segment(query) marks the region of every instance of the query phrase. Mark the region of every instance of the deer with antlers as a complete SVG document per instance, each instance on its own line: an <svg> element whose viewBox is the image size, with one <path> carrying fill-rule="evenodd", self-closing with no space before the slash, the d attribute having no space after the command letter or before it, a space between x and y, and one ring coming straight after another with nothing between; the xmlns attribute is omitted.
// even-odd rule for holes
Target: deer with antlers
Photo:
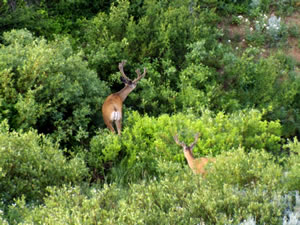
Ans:
<svg viewBox="0 0 300 225"><path fill-rule="evenodd" d="M192 170L194 174L198 174L205 175L206 173L205 166L210 162L214 162L216 161L215 158L202 157L200 158L195 159L193 155L192 150L196 144L198 140L199 136L199 134L198 132L195 136L194 142L191 145L187 146L184 142L180 142L177 134L173 137L176 143L183 148L184 155L187 161L189 166Z"/></svg>
<svg viewBox="0 0 300 225"><path fill-rule="evenodd" d="M119 64L119 68L121 75L121 80L125 85L125 87L118 92L112 94L107 97L102 106L102 113L104 121L107 127L115 134L115 130L113 126L113 121L115 124L117 129L118 135L121 135L122 121L122 107L123 103L129 94L135 89L138 82L145 76L146 72L146 68L144 68L144 72L142 75L139 69L136 70L138 77L132 81L132 80L127 77L124 72L124 66L126 63L125 59Z"/></svg>

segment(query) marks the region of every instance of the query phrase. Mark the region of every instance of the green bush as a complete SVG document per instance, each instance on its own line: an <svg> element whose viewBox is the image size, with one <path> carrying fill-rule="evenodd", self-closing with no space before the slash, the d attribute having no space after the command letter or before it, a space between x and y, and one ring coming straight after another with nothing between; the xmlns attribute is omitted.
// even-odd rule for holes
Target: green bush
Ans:
<svg viewBox="0 0 300 225"><path fill-rule="evenodd" d="M106 171L106 169L110 169L113 165L111 163L117 159L120 151L121 149L121 145L119 136L116 135L107 130L108 131L104 131L100 132L95 136L91 139L90 145L90 149L86 155L86 159L87 164L91 171L94 179L98 179L102 177Z"/></svg>
<svg viewBox="0 0 300 225"><path fill-rule="evenodd" d="M75 53L72 49L69 42L66 38L56 40L52 42L48 42L42 38L35 38L31 33L26 30L14 30L4 34L5 45L0 45L0 119L8 119L11 128L16 129L23 129L36 128L40 133L50 134L54 139L62 141L63 144L73 145L82 144L88 138L93 127L100 125L100 110L103 97L107 95L107 88L104 83L100 81L95 72L89 69L87 63L83 61L81 52Z"/></svg>
<svg viewBox="0 0 300 225"><path fill-rule="evenodd" d="M297 62L281 52L263 52L262 48L284 43L288 36L287 27L276 16L269 20L270 8L278 16L296 6L296 1L246 0L173 0L110 0L67 0L4 0L0 4L0 121L4 121L0 127L0 224L229 224L239 224L252 219L258 224L283 224L284 211L293 209L293 204L287 203L286 196L294 191L300 191L299 142L295 139L284 145L281 137L300 136L300 82ZM128 62L125 71L130 78L136 77L134 69L147 67L147 75L129 96L124 105L124 124L121 136L113 135L103 124L100 111L103 100L109 93L120 90L123 86L119 79L118 63L125 58ZM194 149L194 157L213 156L218 160L206 167L209 172L205 178L194 175L188 166L181 148L174 143L173 136L177 133L181 141L191 144L197 131L201 135ZM246 44L227 41L222 29L230 21L243 26L252 27L255 32L245 34ZM240 28L230 26L230 33ZM235 35L235 39L241 39L242 33ZM241 13L249 22L242 20ZM250 43L261 47L251 47Z"/></svg>
<svg viewBox="0 0 300 225"><path fill-rule="evenodd" d="M241 57L239 57L230 53L224 56L224 83L226 82L227 95L231 95L231 98L237 99L240 105L248 107L256 106L260 108L268 108L270 104L278 103L274 101L280 101L276 97L280 97L276 94L279 90L274 88L280 84L276 83L280 76L279 70L281 69L280 62L275 57L265 58L259 58L260 49L256 48L248 48Z"/></svg>
<svg viewBox="0 0 300 225"><path fill-rule="evenodd" d="M217 107L221 107L225 111L231 112L241 108L254 107L260 110L267 110L265 117L271 120L275 120L280 119L283 125L284 136L295 135L299 130L299 120L298 116L299 106L298 95L300 88L300 81L295 70L295 65L286 58L281 52L267 58L258 56L263 52L258 48L247 48L241 57L231 53L225 54L223 59L224 67L224 73L222 82L224 87L223 95L218 103Z"/></svg>
<svg viewBox="0 0 300 225"><path fill-rule="evenodd" d="M87 22L83 28L86 30L84 40L91 64L95 66L99 72L106 72L106 69L110 69L109 62L118 61L125 58L132 62L137 62L141 63L146 58L167 58L178 63L182 62L187 49L186 46L190 41L195 41L196 37L208 36L208 34L211 29L202 22L205 21L204 13L198 10L196 5L194 15L189 9L189 1L145 1L141 8L144 12L138 20L135 20L133 16L129 14L130 12L130 2L126 0L120 0L111 6L109 13L100 12L93 20ZM215 32L209 34L213 36Z"/></svg>
<svg viewBox="0 0 300 225"><path fill-rule="evenodd" d="M11 200L25 196L27 201L41 201L46 192L46 188L49 186L61 186L62 184L77 183L88 177L88 171L82 159L75 157L68 161L57 144L53 144L50 139L34 131L22 132L9 132L7 124L4 121L1 125L0 134L0 196L1 200L7 204L13 201Z"/></svg>
<svg viewBox="0 0 300 225"><path fill-rule="evenodd" d="M127 65L131 72L125 72L129 77L133 78L137 77L136 73L130 70L138 68L142 69L143 67L147 68L147 72L145 77L138 83L137 87L134 91L130 93L123 106L128 108L137 110L144 113L157 116L163 113L173 113L177 111L177 105L176 98L177 92L172 87L177 81L176 72L176 68L170 60L156 59L151 62L146 62L141 65L137 65L133 68L132 65ZM109 83L113 82L119 85L116 81L120 80L120 73L113 73L109 79ZM124 86L119 86L116 91L120 90ZM117 62L115 66L115 72L117 68ZM115 88L113 84L112 86L113 90ZM179 107L178 111L182 110ZM125 69L128 67L126 65Z"/></svg>
<svg viewBox="0 0 300 225"><path fill-rule="evenodd" d="M286 148L290 151L290 155L287 159L285 179L286 181L285 183L287 187L287 190L291 191L295 191L296 190L300 191L300 144L296 137L293 142L289 141L290 142L283 147Z"/></svg>
<svg viewBox="0 0 300 225"><path fill-rule="evenodd" d="M121 87L116 81L120 74L116 73L118 61L126 58L129 62L126 71L131 77L137 67L147 67L147 75L139 84L137 90L130 94L125 103L133 109L152 116L156 116L166 113L188 112L190 110L197 114L201 113L200 107L206 107L216 112L223 111L230 112L247 108L256 108L260 110L268 109L267 119L272 120L280 119L284 126L284 135L288 137L299 131L297 113L299 109L297 97L299 90L299 82L295 73L295 67L290 67L288 62L281 59L280 54L268 57L261 57L262 49L250 47L237 52L229 45L219 41L225 39L222 30L216 28L220 18L214 8L228 10L226 7L233 7L233 13L247 11L250 1L240 1L233 3L226 1L172 1L156 1L130 2L126 0L121 0L112 4L108 12L101 12L91 20L82 20L83 36L78 39L84 50L90 66L97 70L101 79L107 81L114 91L118 91ZM265 35L267 40L286 37L284 30L282 28L279 35L272 33ZM262 17L259 26L263 27L266 18ZM264 8L272 3L266 1L261 3ZM288 117L292 112L293 118ZM133 9L139 5L140 9ZM204 5L210 6L206 9Z"/></svg>
<svg viewBox="0 0 300 225"><path fill-rule="evenodd" d="M273 108L272 111L267 113L267 117L271 120L278 119L280 120L283 126L283 136L291 138L295 136L299 137L300 131L300 103L298 100L300 96L300 80L299 73L297 70L297 63L292 57L288 56L282 52L276 54L276 58L281 65L285 65L284 70L278 71L280 76L277 82L276 88L277 92L274 98L276 99L273 104Z"/></svg>
<svg viewBox="0 0 300 225"><path fill-rule="evenodd" d="M184 162L185 160L181 149L175 143L173 139L175 132L179 134L180 139L190 144L193 141L195 133L199 132L201 136L194 150L195 157L212 154L217 155L242 145L248 152L252 149L265 149L275 154L279 153L281 128L279 122L268 122L262 120L262 113L255 110L250 111L243 111L230 115L219 113L215 116L209 111L203 111L203 115L199 118L191 114L187 115L181 114L177 114L172 116L164 115L157 118L146 116L142 116L136 112L126 115L125 127L123 130L121 138L113 136L104 132L100 133L94 137L91 143L91 149L87 154L87 161L93 171L98 171L99 175L103 173L104 164L110 163L114 166L112 175L112 179L120 180L124 182L139 180L141 178L148 178L157 175L157 159L163 159L169 161L173 161Z"/></svg>
<svg viewBox="0 0 300 225"><path fill-rule="evenodd" d="M210 182L212 186L223 185L224 183L235 186L236 185L239 187L252 187L259 186L264 187L264 190L267 190L268 186L272 188L269 191L273 189L282 189L283 185L282 178L282 169L279 165L275 163L275 157L269 153L268 153L263 150L253 150L247 154L241 147L239 149L228 152L217 157L217 161L215 164L211 164L211 167L207 177L208 182Z"/></svg>
<svg viewBox="0 0 300 225"><path fill-rule="evenodd" d="M135 94L131 94L127 101L128 105L141 112L148 112L152 115L158 115L162 113L170 113L174 108L174 104L176 93L178 89L178 73L180 69L185 67L185 55L188 51L188 45L195 42L200 39L207 39L205 46L205 50L210 51L218 43L217 38L220 37L220 31L214 28L210 24L216 24L218 17L213 10L203 11L196 4L191 10L189 1L144 1L142 7L143 13L137 20L130 14L131 10L129 1L125 0L120 0L111 6L109 13L100 12L96 17L88 21L82 21L83 25L84 35L79 41L84 45L84 49L91 67L96 69L100 75L101 79L108 81L115 89L120 88L111 82L115 81L111 76L117 69L117 64L123 59L128 59L128 69L133 75L135 69L142 64L148 69L147 77L138 86L143 90L139 95ZM158 111L157 106L165 106ZM171 104L169 108L167 104Z"/></svg>
<svg viewBox="0 0 300 225"><path fill-rule="evenodd" d="M1 217L0 218L0 223L4 225L8 225L10 224L6 221L8 220L6 220Z"/></svg>
<svg viewBox="0 0 300 225"><path fill-rule="evenodd" d="M179 78L179 84L180 90L176 98L177 103L183 111L187 111L191 110L196 113L200 114L202 108L207 108L211 106L212 99L220 93L218 90L218 86L215 81L214 73L207 67L203 65L199 64L191 64L180 73Z"/></svg>
<svg viewBox="0 0 300 225"><path fill-rule="evenodd" d="M94 224L98 223L105 224L197 224L201 223L210 224L238 224L250 217L255 218L257 224L282 224L283 213L286 206L282 198L283 194L279 180L282 175L279 166L275 164L271 156L264 152L256 151L248 155L241 149L223 156L218 157L215 168L211 170L215 175L203 180L201 176L192 175L192 171L181 168L178 164L162 160L158 162L160 172L165 175L159 179L152 179L148 182L143 181L132 185L125 189L119 187L115 184L106 185L102 188L81 189L77 187L50 188L50 194L45 200L45 204L32 208L26 206L23 201L18 201L16 205L11 207L8 215L18 215L22 224L38 223L45 224ZM256 181L245 179L252 171L256 176ZM224 162L229 159L232 166L228 167L229 163ZM255 163L259 167L253 167L251 162ZM237 182L232 182L234 177L238 178ZM274 179L269 183L270 179L271 174ZM238 182L243 178L245 182Z"/></svg>
<svg viewBox="0 0 300 225"><path fill-rule="evenodd" d="M3 0L0 5L0 26L1 34L12 29L23 29L25 28L38 35L46 37L48 39L54 39L56 34L63 34L67 35L70 34L75 38L80 33L78 30L79 26L78 19L83 17L90 18L100 10L106 11L107 9L113 1L95 0L86 1L84 0L67 1L61 0L52 1L46 0L37 1L33 0Z"/></svg>

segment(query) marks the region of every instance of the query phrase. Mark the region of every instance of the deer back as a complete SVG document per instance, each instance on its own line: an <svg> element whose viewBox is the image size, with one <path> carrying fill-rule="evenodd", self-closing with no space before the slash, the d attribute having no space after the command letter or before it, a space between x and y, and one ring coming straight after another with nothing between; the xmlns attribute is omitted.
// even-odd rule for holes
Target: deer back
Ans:
<svg viewBox="0 0 300 225"><path fill-rule="evenodd" d="M198 158L194 160L194 165L193 169L192 169L195 174L197 174L206 175L206 171L207 172L205 168L207 164L211 162L215 162L216 161L215 158L201 157L202 158Z"/></svg>

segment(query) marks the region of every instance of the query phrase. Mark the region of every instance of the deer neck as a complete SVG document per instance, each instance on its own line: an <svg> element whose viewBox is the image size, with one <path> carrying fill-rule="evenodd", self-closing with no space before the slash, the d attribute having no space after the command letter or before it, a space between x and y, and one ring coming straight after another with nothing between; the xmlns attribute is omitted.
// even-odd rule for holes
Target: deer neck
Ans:
<svg viewBox="0 0 300 225"><path fill-rule="evenodd" d="M184 151L184 155L188 163L188 164L191 169L194 169L194 161L195 159L191 151Z"/></svg>
<svg viewBox="0 0 300 225"><path fill-rule="evenodd" d="M134 87L130 87L129 85L127 86L126 86L118 92L115 94L119 95L122 100L122 102L125 101L125 100L130 93L136 88Z"/></svg>

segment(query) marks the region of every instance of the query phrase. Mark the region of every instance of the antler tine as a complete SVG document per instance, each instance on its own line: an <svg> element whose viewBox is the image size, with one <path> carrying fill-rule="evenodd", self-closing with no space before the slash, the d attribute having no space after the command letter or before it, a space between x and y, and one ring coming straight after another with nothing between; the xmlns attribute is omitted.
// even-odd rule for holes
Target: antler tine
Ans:
<svg viewBox="0 0 300 225"><path fill-rule="evenodd" d="M176 143L177 144L181 146L182 147L186 147L186 144L184 142L180 142L178 138L178 134L177 133L174 137L173 135L174 140Z"/></svg>
<svg viewBox="0 0 300 225"><path fill-rule="evenodd" d="M124 70L124 65L125 65L127 61L126 60L122 60L119 64L119 68L121 75L127 80L131 80L125 75Z"/></svg>
<svg viewBox="0 0 300 225"><path fill-rule="evenodd" d="M190 146L191 150L196 144L200 135L201 134L197 133L196 132L194 141Z"/></svg>
<svg viewBox="0 0 300 225"><path fill-rule="evenodd" d="M136 72L138 76L133 82L137 82L146 75L147 70L145 69L147 68L144 68L144 72L141 76L141 73L139 69L136 70Z"/></svg>

